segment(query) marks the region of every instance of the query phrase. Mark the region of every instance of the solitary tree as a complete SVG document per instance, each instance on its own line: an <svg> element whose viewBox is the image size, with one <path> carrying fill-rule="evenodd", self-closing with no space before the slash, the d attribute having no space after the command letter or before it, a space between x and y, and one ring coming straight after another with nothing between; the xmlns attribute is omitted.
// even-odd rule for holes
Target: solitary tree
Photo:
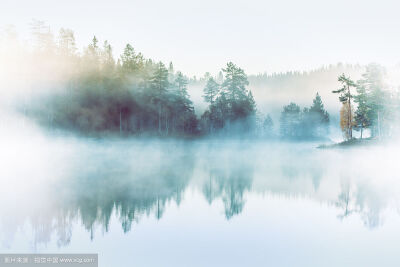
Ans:
<svg viewBox="0 0 400 267"><path fill-rule="evenodd" d="M353 110L351 106L349 107L347 103L348 102L342 102L342 107L340 111L340 124L343 134L343 135L346 140L350 140L352 138L350 129L356 125L356 123L354 119L353 121L354 113L353 115Z"/></svg>
<svg viewBox="0 0 400 267"><path fill-rule="evenodd" d="M338 81L342 83L342 88L333 91L331 92L340 94L339 98L340 102L347 105L346 112L341 113L341 117L343 115L342 114L346 114L347 118L342 120L344 120L348 122L346 125L348 126L346 135L350 140L352 137L352 129L354 125L353 123L352 108L351 100L353 97L351 90L352 87L356 87L356 84L348 77L346 77L343 73L340 77L339 75Z"/></svg>

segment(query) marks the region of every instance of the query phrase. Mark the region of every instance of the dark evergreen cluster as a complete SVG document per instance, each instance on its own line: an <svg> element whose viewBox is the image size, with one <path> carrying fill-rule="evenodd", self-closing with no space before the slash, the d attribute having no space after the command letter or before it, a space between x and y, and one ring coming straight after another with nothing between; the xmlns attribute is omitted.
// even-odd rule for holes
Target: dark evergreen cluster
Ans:
<svg viewBox="0 0 400 267"><path fill-rule="evenodd" d="M111 46L106 42L100 48L96 37L94 37L92 43L87 47L82 55L75 54L72 49L65 51L73 61L74 67L78 69L76 75L68 77L66 89L57 94L51 94L46 103L45 108L34 110L36 117L42 122L52 126L81 131L85 133L118 133L126 135L130 134L155 133L162 135L192 135L198 132L197 121L192 103L187 92L187 81L181 72L174 72L172 67L168 70L162 62L156 63L149 59L144 58L142 54L136 52L131 45L127 45L116 63L113 57ZM63 47L55 47L60 51ZM73 35L69 35L70 39L73 40ZM62 39L62 43L69 42Z"/></svg>
<svg viewBox="0 0 400 267"><path fill-rule="evenodd" d="M306 139L323 138L327 136L329 129L329 114L324 108L321 98L318 93L317 93L312 105L308 108L301 109L298 105L292 102L288 105L284 107L280 117L280 133L281 137L291 139Z"/></svg>
<svg viewBox="0 0 400 267"><path fill-rule="evenodd" d="M209 106L202 116L202 123L204 130L208 133L212 133L218 130L224 129L228 133L233 132L237 133L238 132L242 133L251 131L255 126L256 105L251 92L246 87L249 83L246 75L242 69L229 62L226 68L223 70L225 78L222 84L220 85L212 78L209 79L204 90L204 100L209 103Z"/></svg>
<svg viewBox="0 0 400 267"><path fill-rule="evenodd" d="M219 84L211 77L205 89L205 99L211 105L202 116L196 115L187 90L189 79L179 71L175 71L172 62L167 68L164 63L145 58L141 53L136 52L131 45L127 44L119 58L115 60L111 45L106 41L101 45L95 36L92 41L80 54L76 48L74 35L71 30L62 29L56 39L42 22L34 22L32 27L34 40L31 50L25 54L32 59L31 66L35 66L45 82L39 86L56 86L55 90L38 90L34 97L40 96L40 101L32 101L31 105L22 104L26 113L46 126L80 132L84 134L100 134L176 136L189 136L251 132L254 127L256 107L252 94L247 88L248 84L247 76L242 69L230 62L221 70L224 74ZM33 70L31 76L37 76ZM48 78L50 72L53 76Z"/></svg>

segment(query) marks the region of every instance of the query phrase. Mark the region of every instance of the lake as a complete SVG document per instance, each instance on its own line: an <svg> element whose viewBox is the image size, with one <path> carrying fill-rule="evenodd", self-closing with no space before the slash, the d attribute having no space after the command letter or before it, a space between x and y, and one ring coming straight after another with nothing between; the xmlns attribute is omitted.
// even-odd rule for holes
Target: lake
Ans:
<svg viewBox="0 0 400 267"><path fill-rule="evenodd" d="M154 140L97 140L45 135L37 132L26 134L21 132L1 139L0 163L0 253L99 253L99 266L299 266L399 266L398 243L400 239L400 212L399 151L394 147L319 150L316 143L298 143L243 140L202 140L198 141Z"/></svg>

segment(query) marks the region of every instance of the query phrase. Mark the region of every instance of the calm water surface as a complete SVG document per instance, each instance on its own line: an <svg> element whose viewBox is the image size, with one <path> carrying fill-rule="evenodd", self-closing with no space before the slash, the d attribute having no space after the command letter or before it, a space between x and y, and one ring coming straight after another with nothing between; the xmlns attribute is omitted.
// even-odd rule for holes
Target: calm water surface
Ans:
<svg viewBox="0 0 400 267"><path fill-rule="evenodd" d="M0 253L99 253L100 266L345 266L399 266L400 219L399 214L400 192L398 154L392 148L377 147L372 149L332 150L318 150L315 143L271 143L259 141L103 141L33 136L22 140L16 138L2 141L0 180Z"/></svg>

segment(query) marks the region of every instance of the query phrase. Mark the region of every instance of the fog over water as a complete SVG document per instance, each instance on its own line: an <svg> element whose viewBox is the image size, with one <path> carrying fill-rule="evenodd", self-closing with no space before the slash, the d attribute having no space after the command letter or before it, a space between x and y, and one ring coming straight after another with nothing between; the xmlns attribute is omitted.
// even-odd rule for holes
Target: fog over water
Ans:
<svg viewBox="0 0 400 267"><path fill-rule="evenodd" d="M171 266L261 266L268 264L275 266L393 266L400 260L395 245L400 238L399 223L400 184L398 180L399 166L397 162L399 152L396 144L354 149L316 149L317 143L272 142L246 139L201 139L196 141L139 139L95 139L45 132L28 121L16 116L9 124L1 126L0 177L0 253L19 252L88 252L99 253L100 266L161 266L167 262Z"/></svg>
<svg viewBox="0 0 400 267"><path fill-rule="evenodd" d="M215 3L180 1L86 1L78 4L67 1L36 0L18 4L5 0L0 5L0 253L94 253L99 255L99 267L219 267L223 266L324 267L398 267L400 231L400 67L398 63L398 3L392 0L382 2L326 3L310 0L299 2L291 1L222 1Z"/></svg>

